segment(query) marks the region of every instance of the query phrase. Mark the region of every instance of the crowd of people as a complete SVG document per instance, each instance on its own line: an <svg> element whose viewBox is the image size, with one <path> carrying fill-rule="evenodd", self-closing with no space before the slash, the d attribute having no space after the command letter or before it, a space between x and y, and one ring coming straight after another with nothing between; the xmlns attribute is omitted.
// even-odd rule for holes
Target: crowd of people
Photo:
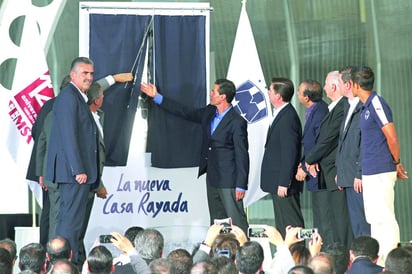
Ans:
<svg viewBox="0 0 412 274"><path fill-rule="evenodd" d="M367 273L356 269L370 268L372 273L379 273L385 265L385 271L400 273L396 266L410 267L411 247L396 247L400 240L399 228L394 211L394 188L396 179L408 178L400 160L400 148L390 107L373 89L375 77L372 69L366 66L351 66L328 72L323 88L318 81L310 79L301 82L297 92L298 101L307 109L303 124L291 102L296 89L289 78L273 77L268 88L269 99L273 109L273 117L268 130L261 168L261 189L269 194L273 202L275 227L265 226L262 236L275 246L276 252L273 258L265 258L261 244L248 237L249 225L242 201L248 189L249 161L247 123L233 107L232 102L236 94L236 86L228 79L217 79L210 94L210 102L206 107L194 109L159 93L155 84L141 83L140 90L152 99L153 104L169 113L200 124L202 129L202 139L199 160L199 176L206 174L206 187L210 222L211 226L203 243L195 250L176 249L163 257L164 236L154 229L134 229L131 237L114 231L109 238L111 243L123 252L118 258L114 258L104 245L96 245L87 255L83 242L95 195L105 200L107 193L101 177L105 162L105 154L102 107L105 89L113 83L130 81L134 78L130 73L118 74L93 83L94 63L87 57L77 57L72 63L69 76L63 81L59 94L44 105L33 128L34 147L27 178L39 181L43 188L45 198L40 227L40 243L33 243L21 248L19 255L19 266L22 271L33 271L39 273L142 273L278 273ZM316 229L306 248L304 239L297 236L305 224L299 199L305 185L312 197L313 225ZM4 251L0 253L5 269L16 261L15 247L10 249L10 259ZM229 232L213 220L229 218L233 221ZM323 91L331 101L328 105L323 99Z"/></svg>
<svg viewBox="0 0 412 274"><path fill-rule="evenodd" d="M377 240L369 236L359 236L352 241L350 249L346 249L344 245L337 243L325 246L319 233L315 232L307 239L299 237L302 228L289 226L285 228L285 237L273 226L263 225L263 233L258 237L248 237L239 226L232 225L228 231L223 224L215 224L210 226L203 241L195 246L190 250L183 248L176 248L167 254L163 253L165 243L163 235L157 230L152 228L143 228L136 226L128 228L124 234L116 232L110 234L110 243L123 252L115 258L105 244L98 242L91 248L83 265L79 266L73 263L73 251L68 240L60 236L53 236L44 248L40 243L29 243L17 251L15 242L10 239L0 240L0 274L13 274L13 267L17 263L21 273L54 274L131 274L135 273L140 274L256 274L266 273L271 274L333 274L376 273L401 274L412 273L412 242L405 245L400 245L389 252L383 268L377 264L378 258L379 244ZM268 257L264 255L264 246L261 239L273 245L274 255Z"/></svg>

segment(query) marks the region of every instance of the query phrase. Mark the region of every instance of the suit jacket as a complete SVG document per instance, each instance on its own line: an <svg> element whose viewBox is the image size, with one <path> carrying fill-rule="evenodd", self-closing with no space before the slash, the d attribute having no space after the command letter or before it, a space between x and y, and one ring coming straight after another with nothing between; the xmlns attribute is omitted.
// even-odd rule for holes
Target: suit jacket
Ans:
<svg viewBox="0 0 412 274"><path fill-rule="evenodd" d="M291 104L287 104L277 115L271 125L268 131L262 163L261 170L261 189L266 192L277 194L278 186L288 187L289 189L288 193L296 193L302 191L302 184L295 179L295 176L301 155L301 144L302 130L300 121L297 112Z"/></svg>
<svg viewBox="0 0 412 274"><path fill-rule="evenodd" d="M374 263L368 258L359 257L352 264L351 268L347 270L346 274L377 274L382 272L383 269L384 268Z"/></svg>
<svg viewBox="0 0 412 274"><path fill-rule="evenodd" d="M38 166L37 158L36 153L37 155L38 140L41 133L47 116L51 111L54 103L55 97L50 99L42 106L42 107L37 117L35 122L32 127L32 135L34 143L33 146L31 155L27 172L26 176L27 180L38 181L38 177L37 170L38 169L37 164Z"/></svg>
<svg viewBox="0 0 412 274"><path fill-rule="evenodd" d="M98 130L94 120L87 104L77 88L71 83L60 91L60 93L56 98L53 108L53 113L52 126L48 151L46 169L46 179L58 183L76 183L75 176L81 173L87 173L87 184L94 184L98 179Z"/></svg>
<svg viewBox="0 0 412 274"><path fill-rule="evenodd" d="M105 163L105 151L104 136L98 131L99 132L98 136L99 136L99 177L99 183L97 189L98 189L104 186L103 182L101 178L102 176L103 170ZM98 108L97 113L99 116L100 123L102 126L103 128L104 120L104 111L103 111L99 109Z"/></svg>
<svg viewBox="0 0 412 274"><path fill-rule="evenodd" d="M57 189L57 185L54 183L45 179L44 177L46 173L47 159L48 149L48 145L50 142L50 136L52 124L52 112L49 112L44 120L43 127L37 141L36 160L36 176L43 176L43 183L50 189Z"/></svg>
<svg viewBox="0 0 412 274"><path fill-rule="evenodd" d="M249 162L247 130L247 123L232 107L225 115L212 135L210 126L212 121L216 114L216 107L211 105L199 109L195 109L181 104L164 96L160 106L171 113L201 124L202 132L202 139L198 177L207 172L207 182L214 187L221 188L234 188L238 187L246 190L248 184Z"/></svg>
<svg viewBox="0 0 412 274"><path fill-rule="evenodd" d="M310 164L319 163L320 167L320 171L318 175L319 189L337 190L337 186L335 182L336 172L335 160L339 137L339 129L343 119L344 106L347 104L347 97L342 97L332 110L325 116L321 123L318 136L315 142L315 145L305 158L306 162Z"/></svg>
<svg viewBox="0 0 412 274"><path fill-rule="evenodd" d="M32 128L32 134L34 142L31 156L27 172L26 178L33 181L38 181L39 174L45 174L42 167L37 167L38 164L37 159L37 155L38 140L40 136L44 126L45 120L49 113L52 111L55 98L54 97L45 102L40 111ZM111 86L106 78L103 78L96 81L104 90ZM43 167L43 162L39 164ZM42 172L38 172L40 169ZM49 130L48 134L51 132ZM45 157L45 154L42 156ZM43 158L40 159L43 161ZM51 121L50 124L51 126Z"/></svg>
<svg viewBox="0 0 412 274"><path fill-rule="evenodd" d="M305 159L306 155L310 152L315 145L315 142L318 136L321 122L328 113L328 105L322 99L314 105L312 110L310 114L305 123L302 139L303 152L303 156L301 161L302 167L306 172L305 163ZM319 191L318 182L318 177L312 177L309 173L306 177L306 186L309 191Z"/></svg>
<svg viewBox="0 0 412 274"><path fill-rule="evenodd" d="M345 106L343 119L341 124L338 147L336 157L337 179L338 186L349 187L353 187L354 178L362 179L361 158L361 141L360 122L360 118L362 103L358 102L349 120L346 129L345 126L345 120L349 110L350 105L348 104Z"/></svg>

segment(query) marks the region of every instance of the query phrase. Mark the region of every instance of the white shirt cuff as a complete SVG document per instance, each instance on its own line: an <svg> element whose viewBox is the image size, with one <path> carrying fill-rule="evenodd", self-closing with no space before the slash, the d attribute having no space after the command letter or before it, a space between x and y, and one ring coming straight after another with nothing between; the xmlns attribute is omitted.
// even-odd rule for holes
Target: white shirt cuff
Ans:
<svg viewBox="0 0 412 274"><path fill-rule="evenodd" d="M115 82L114 77L111 75L109 75L105 77L106 81L108 82L109 86L113 85Z"/></svg>

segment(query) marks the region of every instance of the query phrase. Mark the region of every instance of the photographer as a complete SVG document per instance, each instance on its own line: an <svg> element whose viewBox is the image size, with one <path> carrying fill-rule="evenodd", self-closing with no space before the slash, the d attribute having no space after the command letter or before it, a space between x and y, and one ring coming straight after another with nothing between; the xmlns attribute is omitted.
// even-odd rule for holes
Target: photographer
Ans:
<svg viewBox="0 0 412 274"><path fill-rule="evenodd" d="M210 261L212 257L216 257L224 255L229 257L230 259L234 260L236 250L246 242L248 241L246 235L241 228L235 225L230 225L230 233L227 227L223 224L212 224L208 230L204 241L200 245L198 251L194 254L193 259L194 264L201 261Z"/></svg>
<svg viewBox="0 0 412 274"><path fill-rule="evenodd" d="M99 240L106 242L108 237L111 243L116 247L122 251L129 256L131 265L133 269L133 273L140 274L147 274L149 270L148 264L142 257L135 248L131 241L125 236L117 232L112 232L110 237L107 235L100 235ZM82 273L84 274L88 273L88 265L86 260L84 264ZM99 243L95 243L94 247L101 245L100 241ZM115 266L114 273L118 272L117 271Z"/></svg>
<svg viewBox="0 0 412 274"><path fill-rule="evenodd" d="M298 238L299 232L303 229L299 227L286 226L286 234L284 240L278 230L274 227L266 225L264 228L265 230L263 234L267 236L270 243L276 246L276 252L272 261L267 269L264 269L265 273L287 273L295 264L294 260L290 251L289 248L293 244L301 242L305 240L304 238ZM308 243L309 247L308 248L312 256L320 252L321 247L322 243L322 239L320 235L315 232L312 236Z"/></svg>

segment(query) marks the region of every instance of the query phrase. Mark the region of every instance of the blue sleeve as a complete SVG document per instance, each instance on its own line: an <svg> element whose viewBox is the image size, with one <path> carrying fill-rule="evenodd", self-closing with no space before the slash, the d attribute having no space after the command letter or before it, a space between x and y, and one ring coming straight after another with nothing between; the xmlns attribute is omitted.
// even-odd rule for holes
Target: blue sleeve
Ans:
<svg viewBox="0 0 412 274"><path fill-rule="evenodd" d="M163 100L163 96L161 94L157 93L157 94L153 99L154 102L159 105L161 104Z"/></svg>

